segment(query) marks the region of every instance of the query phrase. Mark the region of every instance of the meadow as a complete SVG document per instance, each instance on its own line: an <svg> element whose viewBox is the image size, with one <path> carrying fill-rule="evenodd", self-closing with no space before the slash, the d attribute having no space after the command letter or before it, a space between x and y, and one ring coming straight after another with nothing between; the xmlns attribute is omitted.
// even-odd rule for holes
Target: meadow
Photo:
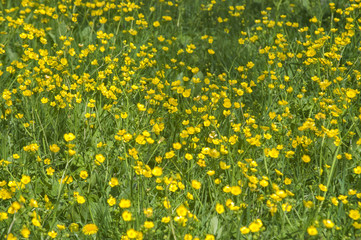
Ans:
<svg viewBox="0 0 361 240"><path fill-rule="evenodd" d="M0 239L123 239L205 240L222 239L361 239L361 10L361 0L153 0L0 0Z"/></svg>

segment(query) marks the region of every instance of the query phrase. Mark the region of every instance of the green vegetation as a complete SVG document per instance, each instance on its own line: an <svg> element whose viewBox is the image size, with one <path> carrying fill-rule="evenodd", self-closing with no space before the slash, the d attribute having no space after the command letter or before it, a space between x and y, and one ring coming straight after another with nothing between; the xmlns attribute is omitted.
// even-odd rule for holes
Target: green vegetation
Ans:
<svg viewBox="0 0 361 240"><path fill-rule="evenodd" d="M359 239L361 235L361 99L360 95L361 75L361 0L341 0L334 3L327 0L168 0L111 0L107 1L91 0L25 0L11 1L1 0L0 8L0 239L170 239L184 240L241 239Z"/></svg>

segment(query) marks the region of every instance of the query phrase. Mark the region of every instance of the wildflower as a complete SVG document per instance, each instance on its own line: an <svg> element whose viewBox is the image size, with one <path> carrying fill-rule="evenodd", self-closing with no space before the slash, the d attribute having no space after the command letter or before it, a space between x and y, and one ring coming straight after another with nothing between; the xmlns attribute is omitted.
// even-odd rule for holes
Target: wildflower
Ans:
<svg viewBox="0 0 361 240"><path fill-rule="evenodd" d="M20 233L24 238L29 238L29 237L31 233L29 229L25 226L24 225Z"/></svg>
<svg viewBox="0 0 361 240"><path fill-rule="evenodd" d="M96 158L95 162L98 166L99 165L105 161L105 157L101 154L98 154L94 157Z"/></svg>
<svg viewBox="0 0 361 240"><path fill-rule="evenodd" d="M163 217L161 220L162 223L166 223L170 222L170 217Z"/></svg>
<svg viewBox="0 0 361 240"><path fill-rule="evenodd" d="M259 219L256 220L250 224L248 228L249 228L251 232L256 232L260 231L260 229L263 225L262 221Z"/></svg>
<svg viewBox="0 0 361 240"><path fill-rule="evenodd" d="M66 142L68 142L72 141L76 138L74 134L72 133L66 133L68 134L64 134L64 138Z"/></svg>
<svg viewBox="0 0 361 240"><path fill-rule="evenodd" d="M119 207L124 209L125 208L129 208L131 205L131 201L127 199L121 199L119 205Z"/></svg>
<svg viewBox="0 0 361 240"><path fill-rule="evenodd" d="M49 146L50 151L55 153L59 152L60 149L58 145L57 144L53 144Z"/></svg>
<svg viewBox="0 0 361 240"><path fill-rule="evenodd" d="M232 186L231 188L231 192L232 194L237 196L237 195L241 194L242 190L239 186Z"/></svg>
<svg viewBox="0 0 361 240"><path fill-rule="evenodd" d="M145 221L144 223L144 227L147 229L153 228L154 227L154 223L151 221Z"/></svg>
<svg viewBox="0 0 361 240"><path fill-rule="evenodd" d="M83 171L85 170L81 171L79 175L81 177L79 178L85 179L89 176L88 175L87 171Z"/></svg>
<svg viewBox="0 0 361 240"><path fill-rule="evenodd" d="M97 233L98 231L98 227L94 224L87 224L82 228L82 232L86 235L92 235Z"/></svg>
<svg viewBox="0 0 361 240"><path fill-rule="evenodd" d="M86 201L85 198L83 196L77 195L76 197L76 201L80 204L86 203L84 202Z"/></svg>
<svg viewBox="0 0 361 240"><path fill-rule="evenodd" d="M286 185L290 185L292 182L292 180L288 178L285 178L284 182Z"/></svg>
<svg viewBox="0 0 361 240"><path fill-rule="evenodd" d="M240 230L242 234L248 234L250 231L250 229L246 227L241 227Z"/></svg>
<svg viewBox="0 0 361 240"><path fill-rule="evenodd" d="M111 187L115 187L115 186L119 185L119 182L117 178L114 177L113 176L109 182L109 184Z"/></svg>
<svg viewBox="0 0 361 240"><path fill-rule="evenodd" d="M12 233L7 234L9 235L5 235L5 239L8 240L17 240L17 236L16 238Z"/></svg>
<svg viewBox="0 0 361 240"><path fill-rule="evenodd" d="M354 228L359 229L361 229L361 223L355 222L352 224Z"/></svg>
<svg viewBox="0 0 361 240"><path fill-rule="evenodd" d="M132 239L136 238L138 234L137 235L137 231L133 229L129 229L128 231L127 229L127 234L128 238Z"/></svg>
<svg viewBox="0 0 361 240"><path fill-rule="evenodd" d="M161 176L163 173L162 168L158 167L154 167L153 171L152 169L152 174L155 176Z"/></svg>
<svg viewBox="0 0 361 240"><path fill-rule="evenodd" d="M65 225L63 225L57 224L57 228L60 230L65 230L66 229Z"/></svg>
<svg viewBox="0 0 361 240"><path fill-rule="evenodd" d="M131 221L132 219L132 215L129 211L125 210L122 214L122 217L124 221Z"/></svg>
<svg viewBox="0 0 361 240"><path fill-rule="evenodd" d="M178 207L176 211L178 216L186 217L185 216L187 215L188 211L189 210L185 207L183 206L185 205L182 205Z"/></svg>
<svg viewBox="0 0 361 240"><path fill-rule="evenodd" d="M279 151L274 148L271 148L273 149L268 152L268 153L271 158L278 158L279 154Z"/></svg>
<svg viewBox="0 0 361 240"><path fill-rule="evenodd" d="M40 227L41 225L40 221L36 218L34 217L32 220L32 224L37 227Z"/></svg>
<svg viewBox="0 0 361 240"><path fill-rule="evenodd" d="M50 167L46 169L46 171L47 175L52 176L55 171L52 167Z"/></svg>
<svg viewBox="0 0 361 240"><path fill-rule="evenodd" d="M327 191L327 187L325 185L321 184L319 184L319 187L321 191L326 192Z"/></svg>
<svg viewBox="0 0 361 240"><path fill-rule="evenodd" d="M57 231L56 233L53 229L52 231L48 232L48 236L52 238L56 238L57 234Z"/></svg>
<svg viewBox="0 0 361 240"><path fill-rule="evenodd" d="M30 183L31 179L29 176L23 175L21 179L21 182L26 185L26 184Z"/></svg>
<svg viewBox="0 0 361 240"><path fill-rule="evenodd" d="M359 219L360 219L360 214L358 210L350 210L349 215L349 217L356 221Z"/></svg>
<svg viewBox="0 0 361 240"><path fill-rule="evenodd" d="M218 214L222 214L225 210L223 205L218 203L216 205L216 210Z"/></svg>
<svg viewBox="0 0 361 240"><path fill-rule="evenodd" d="M324 218L323 223L325 226L325 227L330 229L334 227L335 224L330 220L329 219L325 219Z"/></svg>
<svg viewBox="0 0 361 240"><path fill-rule="evenodd" d="M200 182L196 180L192 180L191 184L194 189L199 190L201 187L201 183Z"/></svg>
<svg viewBox="0 0 361 240"><path fill-rule="evenodd" d="M70 223L69 229L71 232L75 232L79 231L79 225L76 223L72 223L71 225Z"/></svg>
<svg viewBox="0 0 361 240"><path fill-rule="evenodd" d="M314 236L318 234L318 233L317 229L313 226L311 226L307 228L307 231L309 235Z"/></svg>
<svg viewBox="0 0 361 240"><path fill-rule="evenodd" d="M209 234L207 234L205 238L205 240L215 240L215 237L213 235Z"/></svg>
<svg viewBox="0 0 361 240"><path fill-rule="evenodd" d="M109 205L110 206L114 206L116 203L116 199L114 197L110 196L107 201L107 202Z"/></svg>
<svg viewBox="0 0 361 240"><path fill-rule="evenodd" d="M185 234L184 239L185 240L193 240L193 236L190 234Z"/></svg>
<svg viewBox="0 0 361 240"><path fill-rule="evenodd" d="M304 163L308 163L312 160L311 159L308 155L303 155L301 159L302 159L302 161L306 162Z"/></svg>
<svg viewBox="0 0 361 240"><path fill-rule="evenodd" d="M148 209L144 209L144 214L145 214L147 218L149 218L153 216L153 209L151 208L146 208Z"/></svg>
<svg viewBox="0 0 361 240"><path fill-rule="evenodd" d="M355 98L357 93L357 91L353 89L349 89L346 93L347 97L350 98Z"/></svg>
<svg viewBox="0 0 361 240"><path fill-rule="evenodd" d="M314 205L312 201L305 201L304 199L303 204L306 208L312 208Z"/></svg>

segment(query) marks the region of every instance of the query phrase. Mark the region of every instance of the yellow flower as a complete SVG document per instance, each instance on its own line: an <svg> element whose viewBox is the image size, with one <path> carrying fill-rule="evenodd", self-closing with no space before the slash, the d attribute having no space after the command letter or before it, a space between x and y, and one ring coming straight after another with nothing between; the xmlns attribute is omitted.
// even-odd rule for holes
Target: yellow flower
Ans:
<svg viewBox="0 0 361 240"><path fill-rule="evenodd" d="M359 229L361 229L361 223L355 222L352 224L354 227L354 228Z"/></svg>
<svg viewBox="0 0 361 240"><path fill-rule="evenodd" d="M177 150L181 149L182 146L181 143L177 142L178 143L173 143L173 148Z"/></svg>
<svg viewBox="0 0 361 240"><path fill-rule="evenodd" d="M110 196L107 201L107 202L109 205L110 206L114 206L116 203L116 199L114 197Z"/></svg>
<svg viewBox="0 0 361 240"><path fill-rule="evenodd" d="M77 194L76 199L79 204L81 204L85 203L86 200L85 199L83 196L78 195Z"/></svg>
<svg viewBox="0 0 361 240"><path fill-rule="evenodd" d="M0 212L0 221L2 221L8 219L8 214L5 212Z"/></svg>
<svg viewBox="0 0 361 240"><path fill-rule="evenodd" d="M290 185L292 182L292 180L288 178L285 178L284 182L286 185Z"/></svg>
<svg viewBox="0 0 361 240"><path fill-rule="evenodd" d="M40 227L41 225L40 221L36 218L33 218L32 220L32 224L37 227Z"/></svg>
<svg viewBox="0 0 361 240"><path fill-rule="evenodd" d="M353 89L349 89L346 93L346 94L348 98L352 98L356 97L357 91Z"/></svg>
<svg viewBox="0 0 361 240"><path fill-rule="evenodd" d="M161 167L154 167L153 171L152 169L152 174L155 176L161 176L163 174L162 169Z"/></svg>
<svg viewBox="0 0 361 240"><path fill-rule="evenodd" d="M169 209L171 206L169 200L168 201L167 199L163 201L163 206L167 209Z"/></svg>
<svg viewBox="0 0 361 240"><path fill-rule="evenodd" d="M272 151L271 149L268 153L271 158L278 158L279 154L279 151L277 149L273 148L272 147Z"/></svg>
<svg viewBox="0 0 361 240"><path fill-rule="evenodd" d="M53 144L49 146L50 151L55 153L59 152L60 149L57 144Z"/></svg>
<svg viewBox="0 0 361 240"><path fill-rule="evenodd" d="M248 234L250 231L250 229L246 227L241 227L240 230L242 234Z"/></svg>
<svg viewBox="0 0 361 240"><path fill-rule="evenodd" d="M153 228L154 227L154 223L151 221L145 221L144 223L144 227L147 229Z"/></svg>
<svg viewBox="0 0 361 240"><path fill-rule="evenodd" d="M167 152L165 153L165 157L166 159L170 159L174 157L175 155L174 151L173 150L169 152Z"/></svg>
<svg viewBox="0 0 361 240"><path fill-rule="evenodd" d="M217 203L216 206L216 210L218 214L222 214L225 210L224 206L221 204Z"/></svg>
<svg viewBox="0 0 361 240"><path fill-rule="evenodd" d="M205 238L205 240L214 240L215 238L213 235L209 234L207 234Z"/></svg>
<svg viewBox="0 0 361 240"><path fill-rule="evenodd" d="M321 184L319 184L319 187L321 191L326 192L327 191L327 187L325 185Z"/></svg>
<svg viewBox="0 0 361 240"><path fill-rule="evenodd" d="M122 214L122 217L124 221L131 221L132 219L132 215L129 211L125 210Z"/></svg>
<svg viewBox="0 0 361 240"><path fill-rule="evenodd" d="M325 227L330 229L334 227L335 224L330 220L329 219L325 219L324 218L323 223L325 226Z"/></svg>
<svg viewBox="0 0 361 240"><path fill-rule="evenodd" d="M127 199L121 199L119 205L119 207L124 209L125 208L129 208L131 205L131 201Z"/></svg>
<svg viewBox="0 0 361 240"><path fill-rule="evenodd" d="M96 158L95 162L98 166L99 165L105 161L105 157L101 154L98 154L94 157Z"/></svg>
<svg viewBox="0 0 361 240"><path fill-rule="evenodd" d="M79 178L85 179L89 176L88 175L87 171L81 171L79 175L81 177Z"/></svg>
<svg viewBox="0 0 361 240"><path fill-rule="evenodd" d="M21 233L20 231L21 235L25 238L29 238L31 232L30 231L26 226L24 226L21 231Z"/></svg>
<svg viewBox="0 0 361 240"><path fill-rule="evenodd" d="M21 179L21 182L26 185L26 184L30 183L31 179L29 176L23 175Z"/></svg>
<svg viewBox="0 0 361 240"><path fill-rule="evenodd" d="M145 214L147 218L149 218L153 216L153 209L151 208L146 208L148 209L144 209L144 214Z"/></svg>
<svg viewBox="0 0 361 240"><path fill-rule="evenodd" d="M292 207L293 206L288 203L284 203L286 204L282 204L282 209L284 212L288 212L291 211Z"/></svg>
<svg viewBox="0 0 361 240"><path fill-rule="evenodd" d="M71 225L70 223L69 230L72 232L77 232L79 229L79 225L76 223L72 223Z"/></svg>
<svg viewBox="0 0 361 240"><path fill-rule="evenodd" d="M318 234L318 233L317 229L313 226L311 226L307 228L307 231L309 235L314 236Z"/></svg>
<svg viewBox="0 0 361 240"><path fill-rule="evenodd" d="M356 221L359 219L360 219L360 214L358 210L350 210L349 215L349 217Z"/></svg>
<svg viewBox="0 0 361 240"><path fill-rule="evenodd" d="M192 240L193 238L194 237L190 234L185 234L184 239L185 240Z"/></svg>
<svg viewBox="0 0 361 240"><path fill-rule="evenodd" d="M212 49L208 49L208 53L211 55L215 54L215 51Z"/></svg>
<svg viewBox="0 0 361 240"><path fill-rule="evenodd" d="M50 167L46 169L46 171L47 175L48 175L52 176L55 171L52 167Z"/></svg>
<svg viewBox="0 0 361 240"><path fill-rule="evenodd" d="M311 160L311 158L307 155L303 155L301 159L306 163L309 163Z"/></svg>
<svg viewBox="0 0 361 240"><path fill-rule="evenodd" d="M132 229L128 229L130 230L127 230L127 234L128 238L132 239L136 238L138 234L136 230Z"/></svg>
<svg viewBox="0 0 361 240"><path fill-rule="evenodd" d="M249 228L251 232L258 232L263 225L262 221L259 219L256 220L249 225Z"/></svg>
<svg viewBox="0 0 361 240"><path fill-rule="evenodd" d="M267 187L269 184L267 180L264 179L260 181L260 185L263 187Z"/></svg>
<svg viewBox="0 0 361 240"><path fill-rule="evenodd" d="M232 186L231 189L231 193L234 195L240 195L242 191L242 189L238 186Z"/></svg>
<svg viewBox="0 0 361 240"><path fill-rule="evenodd" d="M188 210L184 205L180 205L182 206L179 206L176 210L178 216L185 217L187 215L188 211Z"/></svg>
<svg viewBox="0 0 361 240"><path fill-rule="evenodd" d="M97 233L98 229L98 227L94 224L87 224L82 228L82 232L86 235L92 235Z"/></svg>
<svg viewBox="0 0 361 240"><path fill-rule="evenodd" d="M191 184L193 188L197 190L201 188L201 183L200 182L196 180L192 180Z"/></svg>
<svg viewBox="0 0 361 240"><path fill-rule="evenodd" d="M5 239L8 240L17 240L17 236L16 238L12 233L7 234L9 235L5 235Z"/></svg>
<svg viewBox="0 0 361 240"><path fill-rule="evenodd" d="M52 237L50 238L55 238L57 235L57 231L56 233L53 229L52 231L48 232L48 236Z"/></svg>
<svg viewBox="0 0 361 240"><path fill-rule="evenodd" d="M361 174L361 166L357 166L357 167L353 169L354 173L357 174Z"/></svg>
<svg viewBox="0 0 361 240"><path fill-rule="evenodd" d="M119 182L117 178L114 177L113 176L109 182L109 184L111 187L115 187L115 186L119 185Z"/></svg>
<svg viewBox="0 0 361 240"><path fill-rule="evenodd" d="M76 138L74 134L72 133L66 133L68 134L64 134L64 138L66 142L69 142L75 139Z"/></svg>
<svg viewBox="0 0 361 240"><path fill-rule="evenodd" d="M185 157L187 160L192 160L193 158L192 154L187 153L186 152Z"/></svg>
<svg viewBox="0 0 361 240"><path fill-rule="evenodd" d="M66 228L66 226L64 225L57 224L57 228L60 230L65 230Z"/></svg>

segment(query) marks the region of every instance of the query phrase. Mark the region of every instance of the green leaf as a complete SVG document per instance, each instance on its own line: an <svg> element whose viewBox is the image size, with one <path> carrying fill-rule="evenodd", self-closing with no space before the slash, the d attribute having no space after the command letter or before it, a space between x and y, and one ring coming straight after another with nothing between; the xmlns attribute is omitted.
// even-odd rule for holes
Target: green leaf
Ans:
<svg viewBox="0 0 361 240"><path fill-rule="evenodd" d="M84 28L81 32L80 35L82 41L86 40L90 40L91 32L92 34L92 29L89 27Z"/></svg>
<svg viewBox="0 0 361 240"><path fill-rule="evenodd" d="M13 51L12 50L8 45L5 49L7 57L8 56L11 62L12 61L18 60L18 58L19 58L17 53Z"/></svg>
<svg viewBox="0 0 361 240"><path fill-rule="evenodd" d="M218 225L218 218L219 217L215 216L210 220L210 232L215 235L217 233Z"/></svg>

